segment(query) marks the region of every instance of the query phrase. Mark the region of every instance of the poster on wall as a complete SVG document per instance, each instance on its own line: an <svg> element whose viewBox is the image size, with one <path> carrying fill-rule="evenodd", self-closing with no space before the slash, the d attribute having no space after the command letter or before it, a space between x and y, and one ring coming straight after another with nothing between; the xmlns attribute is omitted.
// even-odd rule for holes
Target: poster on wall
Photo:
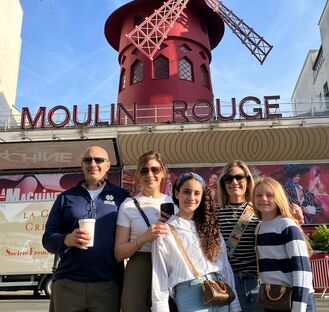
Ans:
<svg viewBox="0 0 329 312"><path fill-rule="evenodd" d="M329 223L329 164L287 164L283 165L249 165L250 170L254 178L270 176L278 180L283 185L289 200L301 207L304 215L304 221L305 225L310 224L316 224ZM194 168L170 168L166 176L162 185L162 192L172 196L172 186L177 177L182 173L189 171L194 172L202 176L207 184L213 199L217 203L217 180L223 167L196 167ZM124 170L122 177L122 186L134 194L139 191L135 189L134 180L134 170Z"/></svg>
<svg viewBox="0 0 329 312"><path fill-rule="evenodd" d="M2 273L44 273L51 272L53 261L53 255L48 252L43 248L41 240L49 213L52 207L54 201L61 192L74 186L83 179L83 175L80 173L59 174L36 174L16 175L0 176L0 257ZM112 183L119 183L120 172L111 172L109 176Z"/></svg>

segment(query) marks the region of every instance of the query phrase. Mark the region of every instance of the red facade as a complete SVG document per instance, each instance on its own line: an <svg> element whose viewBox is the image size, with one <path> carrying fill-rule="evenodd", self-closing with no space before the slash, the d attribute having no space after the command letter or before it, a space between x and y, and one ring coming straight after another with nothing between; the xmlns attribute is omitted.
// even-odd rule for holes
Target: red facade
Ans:
<svg viewBox="0 0 329 312"><path fill-rule="evenodd" d="M162 1L152 0L135 0L121 7L110 15L105 26L105 35L111 46L119 52L120 76L118 95L118 102L130 108L135 102L137 107L145 109L143 116L138 116L138 122L151 121L147 116L157 116L156 121L165 121L170 120L172 111L171 106L173 101L178 100L193 103L200 99L213 102L213 95L211 83L209 65L211 61L211 50L219 44L224 32L224 24L219 15L211 10L203 0L190 0L186 8L175 23L152 61L132 45L126 36L138 24L162 5Z"/></svg>

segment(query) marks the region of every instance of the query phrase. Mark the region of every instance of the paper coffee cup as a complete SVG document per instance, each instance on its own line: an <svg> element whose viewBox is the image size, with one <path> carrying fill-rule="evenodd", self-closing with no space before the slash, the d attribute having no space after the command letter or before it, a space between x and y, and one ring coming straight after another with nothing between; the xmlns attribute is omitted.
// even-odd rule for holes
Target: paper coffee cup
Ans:
<svg viewBox="0 0 329 312"><path fill-rule="evenodd" d="M88 231L88 232L91 237L91 239L88 244L87 244L84 246L91 247L92 247L94 242L94 234L95 224L96 220L94 219L81 219L77 222L79 223L79 227L80 229L84 229Z"/></svg>

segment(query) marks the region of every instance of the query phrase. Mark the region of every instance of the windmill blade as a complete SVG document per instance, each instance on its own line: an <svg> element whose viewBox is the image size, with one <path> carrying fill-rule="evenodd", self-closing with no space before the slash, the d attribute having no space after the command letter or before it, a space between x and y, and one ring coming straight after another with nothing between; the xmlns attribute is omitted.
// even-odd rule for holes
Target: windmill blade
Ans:
<svg viewBox="0 0 329 312"><path fill-rule="evenodd" d="M206 3L216 12L221 16L225 24L228 25L233 32L249 50L256 58L262 65L263 63L273 47L262 37L246 24L245 24L243 20L239 18L220 1L216 0L205 0Z"/></svg>
<svg viewBox="0 0 329 312"><path fill-rule="evenodd" d="M155 10L153 14L145 19L142 23L135 27L133 31L126 35L127 37L132 43L138 49L150 59L153 60L154 55L160 47L162 43L167 37L168 33L173 26L175 22L185 8L189 0L169 0L162 5L158 10Z"/></svg>

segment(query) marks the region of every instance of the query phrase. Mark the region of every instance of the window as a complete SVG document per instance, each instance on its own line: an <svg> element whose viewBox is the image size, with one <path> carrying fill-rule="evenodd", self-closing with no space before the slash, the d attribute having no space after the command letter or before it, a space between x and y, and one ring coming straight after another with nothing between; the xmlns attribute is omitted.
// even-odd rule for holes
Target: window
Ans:
<svg viewBox="0 0 329 312"><path fill-rule="evenodd" d="M186 53L192 50L187 44L184 44L180 46L180 49L184 52Z"/></svg>
<svg viewBox="0 0 329 312"><path fill-rule="evenodd" d="M324 98L325 104L326 109L329 109L329 91L328 82L326 82L323 87L324 94Z"/></svg>
<svg viewBox="0 0 329 312"><path fill-rule="evenodd" d="M210 88L210 83L209 74L206 66L204 64L200 66L201 74L201 79L202 83L205 87Z"/></svg>
<svg viewBox="0 0 329 312"><path fill-rule="evenodd" d="M199 53L203 60L206 60L207 58L206 54L202 51L199 52Z"/></svg>
<svg viewBox="0 0 329 312"><path fill-rule="evenodd" d="M121 73L120 77L119 90L119 92L125 89L126 85L126 71L123 67Z"/></svg>
<svg viewBox="0 0 329 312"><path fill-rule="evenodd" d="M134 84L139 82L142 81L143 75L143 63L138 60L134 62L131 68L131 83Z"/></svg>
<svg viewBox="0 0 329 312"><path fill-rule="evenodd" d="M136 47L132 52L133 55L138 55L140 52Z"/></svg>
<svg viewBox="0 0 329 312"><path fill-rule="evenodd" d="M201 30L205 33L207 34L208 31L206 22L205 21L201 21Z"/></svg>
<svg viewBox="0 0 329 312"><path fill-rule="evenodd" d="M143 21L144 20L142 16L140 15L138 15L134 17L134 26L136 26L140 25Z"/></svg>
<svg viewBox="0 0 329 312"><path fill-rule="evenodd" d="M169 78L169 63L168 59L161 55L154 60L154 79L158 79Z"/></svg>
<svg viewBox="0 0 329 312"><path fill-rule="evenodd" d="M329 93L328 82L326 82L323 86L324 97L329 97Z"/></svg>
<svg viewBox="0 0 329 312"><path fill-rule="evenodd" d="M184 58L179 61L179 78L183 80L193 81L192 70L192 63L187 59L189 58Z"/></svg>
<svg viewBox="0 0 329 312"><path fill-rule="evenodd" d="M162 50L168 47L166 44L162 43L161 42L160 49L161 50Z"/></svg>

